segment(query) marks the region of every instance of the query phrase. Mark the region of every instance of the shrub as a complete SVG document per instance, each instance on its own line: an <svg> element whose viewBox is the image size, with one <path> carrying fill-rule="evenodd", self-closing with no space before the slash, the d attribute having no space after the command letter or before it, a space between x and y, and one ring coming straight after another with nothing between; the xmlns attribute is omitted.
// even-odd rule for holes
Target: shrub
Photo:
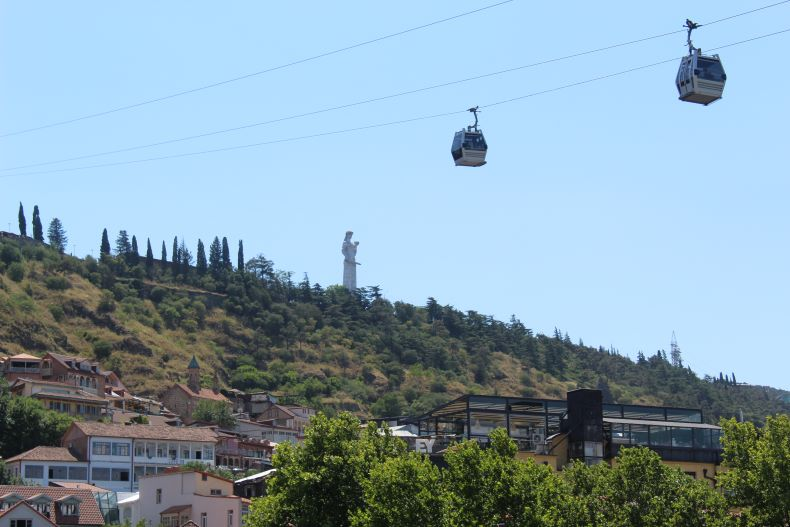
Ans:
<svg viewBox="0 0 790 527"><path fill-rule="evenodd" d="M63 308L59 305L53 305L49 307L50 313L57 322L61 322L64 319L65 315Z"/></svg>
<svg viewBox="0 0 790 527"><path fill-rule="evenodd" d="M94 343L93 347L93 351L95 356L97 360L106 360L110 356L112 349L112 345L108 342L101 340Z"/></svg>
<svg viewBox="0 0 790 527"><path fill-rule="evenodd" d="M167 291L163 288L159 287L155 287L150 291L149 297L154 303L158 303L162 301L167 295Z"/></svg>
<svg viewBox="0 0 790 527"><path fill-rule="evenodd" d="M112 295L106 292L102 296L102 298L99 303L97 309L101 313L108 313L112 312L116 309L116 305Z"/></svg>
<svg viewBox="0 0 790 527"><path fill-rule="evenodd" d="M4 244L0 250L0 260L7 264L12 264L12 263L21 261L21 256L19 250L13 246L8 244Z"/></svg>
<svg viewBox="0 0 790 527"><path fill-rule="evenodd" d="M55 276L48 276L45 280L45 285L48 289L53 290L62 291L67 289L71 287L71 283L66 277L57 275Z"/></svg>
<svg viewBox="0 0 790 527"><path fill-rule="evenodd" d="M16 282L20 282L24 278L25 274L25 270L22 264L18 262L13 262L8 268L6 273L10 279Z"/></svg>

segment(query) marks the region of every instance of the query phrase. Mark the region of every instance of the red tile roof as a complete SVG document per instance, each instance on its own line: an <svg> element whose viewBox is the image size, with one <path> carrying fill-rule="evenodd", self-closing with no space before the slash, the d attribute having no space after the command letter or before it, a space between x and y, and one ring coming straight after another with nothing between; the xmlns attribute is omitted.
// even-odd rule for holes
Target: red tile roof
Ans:
<svg viewBox="0 0 790 527"><path fill-rule="evenodd" d="M76 428L87 436L93 436L160 440L170 440L204 442L216 443L216 435L212 430L205 428L188 428L163 425L124 425L93 422L74 422L69 430Z"/></svg>
<svg viewBox="0 0 790 527"><path fill-rule="evenodd" d="M57 447L39 446L5 460L6 463L18 461L51 461L74 462L80 461L71 454L67 448Z"/></svg>
<svg viewBox="0 0 790 527"><path fill-rule="evenodd" d="M97 503L91 492L87 490L70 489L54 487L22 486L0 485L0 496L10 493L15 493L25 499L41 494L45 494L54 501L60 500L69 496L73 496L81 500L79 507L79 519L77 525L96 526L104 526L104 519ZM50 513L50 520L54 522L56 507L52 507Z"/></svg>

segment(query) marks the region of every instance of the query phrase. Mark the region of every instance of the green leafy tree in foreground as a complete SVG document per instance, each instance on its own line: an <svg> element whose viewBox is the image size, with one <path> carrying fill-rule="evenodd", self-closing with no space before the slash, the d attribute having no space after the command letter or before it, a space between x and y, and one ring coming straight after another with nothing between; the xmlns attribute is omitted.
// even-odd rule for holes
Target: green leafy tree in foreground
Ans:
<svg viewBox="0 0 790 527"><path fill-rule="evenodd" d="M332 420L320 413L311 420L311 425L306 429L304 442L300 445L280 444L272 462L278 471L269 483L267 496L254 501L247 522L249 527L281 527L287 525L319 527L345 527L350 525L350 515L359 508L364 499L363 483L374 468L393 458L402 457L405 453L405 443L393 437L389 431L371 426L362 429L358 419L347 413L342 413Z"/></svg>
<svg viewBox="0 0 790 527"><path fill-rule="evenodd" d="M25 237L27 236L27 232L26 219L22 203L20 202L18 214L18 219L20 236Z"/></svg>
<svg viewBox="0 0 790 527"><path fill-rule="evenodd" d="M33 231L33 238L37 241L42 242L44 241L43 230L43 226L40 217L38 205L34 205L33 217L32 221Z"/></svg>
<svg viewBox="0 0 790 527"><path fill-rule="evenodd" d="M67 238L65 230L61 222L58 218L53 218L48 229L48 240L51 247L61 253L62 255L65 251L67 243Z"/></svg>
<svg viewBox="0 0 790 527"><path fill-rule="evenodd" d="M38 446L58 446L62 436L73 420L65 414L45 409L39 401L28 397L18 397L10 395L6 381L0 378L0 457L8 458Z"/></svg>
<svg viewBox="0 0 790 527"><path fill-rule="evenodd" d="M234 426L235 420L231 413L231 409L229 405L221 401L201 400L197 405L192 414L192 419L217 425L224 428L229 428Z"/></svg>
<svg viewBox="0 0 790 527"><path fill-rule="evenodd" d="M732 419L722 421L723 435L723 453L724 463L730 469L720 475L720 484L727 494L732 505L743 508L749 526L784 527L790 524L790 415L781 415L767 418L764 428L758 429L750 422L739 423Z"/></svg>

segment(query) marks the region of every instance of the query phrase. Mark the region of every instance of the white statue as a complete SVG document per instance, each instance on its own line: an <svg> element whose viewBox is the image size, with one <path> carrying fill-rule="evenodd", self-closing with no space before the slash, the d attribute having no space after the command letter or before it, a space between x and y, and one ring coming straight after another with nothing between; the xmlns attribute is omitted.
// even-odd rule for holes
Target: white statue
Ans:
<svg viewBox="0 0 790 527"><path fill-rule="evenodd" d="M354 235L352 231L346 231L345 238L342 247L342 253L344 256L344 261L343 284L349 291L355 291L357 287L356 282L356 266L360 264L355 259L359 243L358 241L352 242L350 238Z"/></svg>

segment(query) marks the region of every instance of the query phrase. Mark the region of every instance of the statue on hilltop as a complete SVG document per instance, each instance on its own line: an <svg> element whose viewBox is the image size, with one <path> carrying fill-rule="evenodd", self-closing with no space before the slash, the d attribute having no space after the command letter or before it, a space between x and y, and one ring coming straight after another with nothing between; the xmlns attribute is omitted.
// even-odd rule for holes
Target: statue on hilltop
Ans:
<svg viewBox="0 0 790 527"><path fill-rule="evenodd" d="M353 231L347 231L342 246L342 253L344 257L343 286L352 292L357 289L356 278L356 266L361 265L356 260L356 255L359 242L357 241L352 242Z"/></svg>

